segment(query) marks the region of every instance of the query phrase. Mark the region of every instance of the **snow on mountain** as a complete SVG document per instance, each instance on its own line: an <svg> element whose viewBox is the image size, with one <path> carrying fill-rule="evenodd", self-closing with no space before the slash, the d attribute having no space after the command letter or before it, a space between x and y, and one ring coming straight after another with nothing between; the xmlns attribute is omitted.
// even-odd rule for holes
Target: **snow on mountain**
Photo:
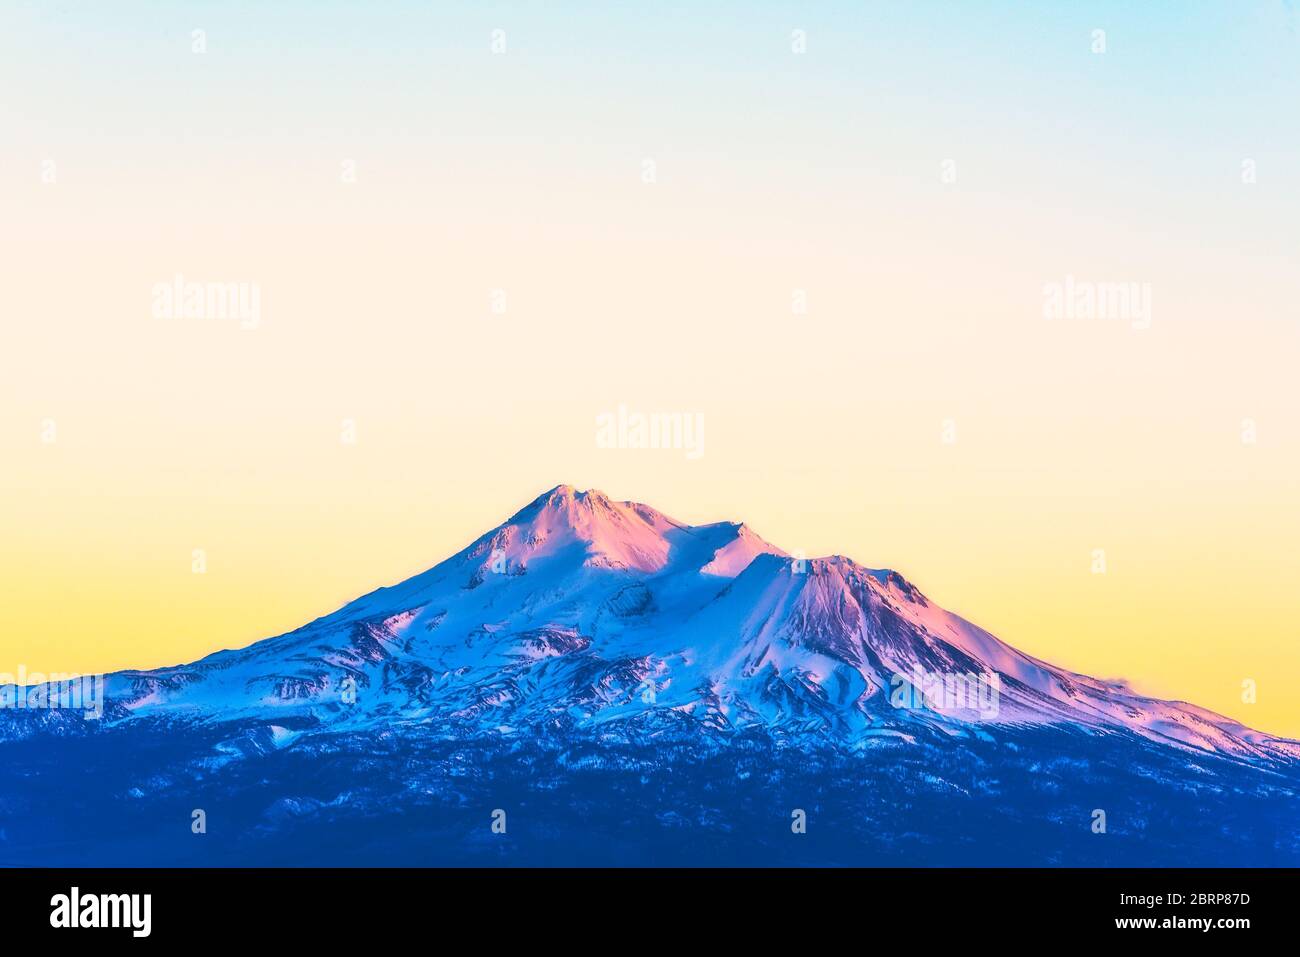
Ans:
<svg viewBox="0 0 1300 957"><path fill-rule="evenodd" d="M1294 806L1300 790L1300 747L1184 703L1161 701L1038 661L934 603L894 570L866 568L842 556L806 559L787 555L741 524L686 525L646 506L560 485L443 562L399 584L372 592L295 631L181 666L109 675L100 721L69 708L0 708L0 757L9 772L0 791L0 864L354 864L581 865L889 864L1276 865L1300 861ZM493 809L509 809L510 831L485 841ZM813 823L803 835L791 832L791 809L804 809ZM205 808L212 832L196 839L190 815ZM1099 808L1108 816L1105 837L1093 829Z"/></svg>
<svg viewBox="0 0 1300 957"><path fill-rule="evenodd" d="M457 554L400 584L377 590L293 632L177 667L109 676L109 720L164 714L212 723L246 717L269 721L293 714L336 729L421 724L454 736L493 733L563 720L593 726L675 712L723 733L758 726L788 733L813 732L852 745L866 737L923 726L961 734L1003 727L1050 725L1130 732L1160 743L1249 759L1290 760L1300 757L1300 747L1191 705L1145 698L1118 684L1074 674L1028 656L930 601L897 572L866 568L843 556L796 560L738 523L686 526L651 507L559 485ZM952 677L983 680L996 700L925 695L926 682ZM898 708L897 692L915 687L923 693Z"/></svg>

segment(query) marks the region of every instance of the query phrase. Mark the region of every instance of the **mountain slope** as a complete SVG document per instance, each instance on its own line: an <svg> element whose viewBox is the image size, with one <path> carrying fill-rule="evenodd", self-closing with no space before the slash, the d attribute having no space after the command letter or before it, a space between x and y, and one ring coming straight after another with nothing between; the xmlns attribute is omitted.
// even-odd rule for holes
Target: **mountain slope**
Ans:
<svg viewBox="0 0 1300 957"><path fill-rule="evenodd" d="M448 559L410 579L366 595L290 633L174 667L109 675L103 720L89 721L70 711L0 709L0 756L12 773L0 796L0 863L39 859L47 831L83 835L65 848L92 863L281 859L287 840L297 860L341 826L359 842L355 863L375 863L375 840L402 860L411 846L410 819L433 801L445 815L473 805L544 808L552 830L531 831L519 860L597 862L622 841L634 860L710 863L696 841L672 836L688 820L719 835L719 862L849 863L880 854L887 862L979 863L978 850L1002 863L1295 862L1300 854L1293 809L1300 794L1300 747L1189 704L1158 700L1033 659L934 603L894 570L866 568L845 557L794 559L741 524L689 526L645 506L559 485ZM156 816L216 804L244 829L229 850L195 848L170 831L152 837ZM813 806L848 843L774 844L772 809ZM481 862L473 830L427 834L423 852L457 864ZM1103 844L1085 838L1095 809L1110 808L1125 839ZM101 791L83 800L69 769L90 770Z"/></svg>
<svg viewBox="0 0 1300 957"><path fill-rule="evenodd" d="M528 725L560 715L588 723L671 709L699 716L714 728L743 728L753 724L822 731L845 739L921 723L944 726L1066 724L1093 729L1123 729L1160 742L1253 759L1294 759L1300 748L1189 704L1160 701L1032 659L929 600L895 571L867 569L844 557L794 560L741 524L686 526L649 507L559 485L459 553L403 583L376 591L294 632L180 667L115 675L108 680L112 716L118 720L166 711L208 720L300 714L326 724L450 723L460 733ZM986 702L930 695L896 708L899 687L920 688L943 678L985 679Z"/></svg>

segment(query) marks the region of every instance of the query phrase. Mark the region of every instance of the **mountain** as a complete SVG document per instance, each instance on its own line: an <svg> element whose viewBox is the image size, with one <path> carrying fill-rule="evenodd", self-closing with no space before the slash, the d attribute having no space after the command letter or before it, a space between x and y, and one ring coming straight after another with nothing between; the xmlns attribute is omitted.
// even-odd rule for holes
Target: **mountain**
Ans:
<svg viewBox="0 0 1300 957"><path fill-rule="evenodd" d="M916 852L933 864L966 861L1007 825L1020 835L1010 847L1002 836L993 862L1154 862L1194 846L1209 858L1296 862L1300 847L1291 803L1300 789L1300 746L1186 703L1162 701L1034 659L934 603L894 570L866 568L845 557L793 558L740 523L687 526L648 506L562 485L546 492L463 550L417 576L369 594L293 632L181 666L110 674L100 722L67 710L0 710L0 753L19 773L1 794L0 861L24 862L39 845L33 821L65 832L90 816L99 831L64 848L74 859L99 863L204 861L238 846L242 861L275 853L306 863L304 848L327 824L369 846L356 862L436 844L450 863L539 862L571 826L585 829L559 862L600 861L609 848L624 847L631 863L701 863L702 845L681 831L705 829L718 841L712 860L772 862L839 863L864 823L890 822L864 845L872 860ZM504 811L506 794L519 810L549 805L546 829L483 847L473 825L415 839L408 816L426 803L464 811L478 800ZM156 832L159 809L212 799L242 822L235 844L206 844ZM842 835L772 846L779 828L758 811L764 801L818 806L821 826ZM92 811L52 792L62 774L47 767L59 752L101 769L105 789ZM1148 798L1164 809L1175 832L1125 812ZM1212 833L1188 840L1184 819L1202 822L1208 805L1224 815ZM562 825L597 798L611 819L592 832L593 811ZM1100 833L1093 822L1108 800L1119 815Z"/></svg>

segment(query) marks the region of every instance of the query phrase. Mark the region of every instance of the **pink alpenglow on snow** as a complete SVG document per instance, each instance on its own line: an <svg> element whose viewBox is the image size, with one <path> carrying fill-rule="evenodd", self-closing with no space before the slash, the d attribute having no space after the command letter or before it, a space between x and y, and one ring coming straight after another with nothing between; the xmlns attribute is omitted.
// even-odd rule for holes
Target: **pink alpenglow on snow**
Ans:
<svg viewBox="0 0 1300 957"><path fill-rule="evenodd" d="M561 713L592 726L636 716L648 709L674 709L720 728L822 728L850 742L889 733L905 737L919 726L977 733L980 727L1062 725L1100 733L1119 728L1171 746L1261 760L1300 758L1300 744L1258 732L1196 706L1144 697L1118 683L1076 674L1021 653L993 635L932 602L896 571L867 568L844 556L795 560L741 523L688 526L648 506L562 485L543 494L457 554L406 581L364 596L297 631L180 667L111 676L109 688L120 707L135 714L185 712L258 716L303 713L343 728L381 723L478 722L486 729L515 728ZM890 689L918 674L961 677L996 689L996 707L892 707ZM358 689L356 706L337 707L344 682Z"/></svg>

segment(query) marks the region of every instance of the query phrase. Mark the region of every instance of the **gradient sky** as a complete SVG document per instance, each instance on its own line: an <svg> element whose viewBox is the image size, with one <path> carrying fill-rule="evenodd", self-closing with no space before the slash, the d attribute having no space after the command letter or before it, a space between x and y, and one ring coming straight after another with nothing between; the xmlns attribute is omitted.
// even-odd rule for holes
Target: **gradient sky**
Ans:
<svg viewBox="0 0 1300 957"><path fill-rule="evenodd" d="M4 3L0 23L0 670L98 670L171 664L289 630L366 591L428 568L560 481L650 503L687 522L739 519L788 551L840 554L902 571L933 599L1046 660L1300 738L1300 389L1300 39L1290 3L742 3L627 5L365 3ZM150 290L177 275L259 284L261 324L153 318ZM1150 284L1152 324L1043 318L1043 285L1066 280ZM597 447L596 416L618 409L704 415L705 453ZM207 573L192 574L193 549L206 551ZM806 30L807 53L791 52L794 29ZM356 443L340 442L343 419L355 421ZM192 53L192 30L206 31L206 53ZM1105 549L1106 574L1092 574L1094 549Z"/></svg>

